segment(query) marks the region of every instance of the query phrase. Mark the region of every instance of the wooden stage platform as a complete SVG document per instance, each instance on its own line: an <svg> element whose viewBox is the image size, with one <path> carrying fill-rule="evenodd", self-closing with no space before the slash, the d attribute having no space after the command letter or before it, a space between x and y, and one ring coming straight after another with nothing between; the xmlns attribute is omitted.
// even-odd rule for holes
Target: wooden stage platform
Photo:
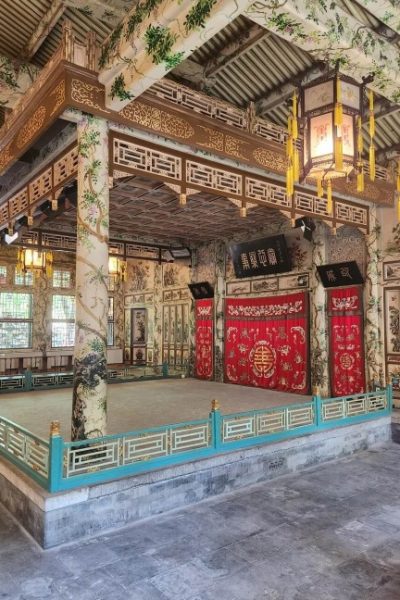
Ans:
<svg viewBox="0 0 400 600"><path fill-rule="evenodd" d="M161 380L114 384L108 387L108 433L118 433L161 425L205 418L209 412L212 399L218 399L222 413L226 414L308 401L310 396L301 395L236 385L190 379ZM61 420L61 432L65 439L69 439L71 414L72 388L4 394L0 395L0 415L15 422L41 437L48 438L50 421Z"/></svg>

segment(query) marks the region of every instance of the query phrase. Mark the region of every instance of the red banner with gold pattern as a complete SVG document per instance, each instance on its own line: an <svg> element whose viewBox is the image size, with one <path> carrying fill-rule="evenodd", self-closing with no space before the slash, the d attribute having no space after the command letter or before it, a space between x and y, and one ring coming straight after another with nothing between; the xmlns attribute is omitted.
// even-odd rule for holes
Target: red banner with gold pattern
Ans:
<svg viewBox="0 0 400 600"><path fill-rule="evenodd" d="M268 388L305 394L309 391L308 374L308 363L309 359L308 342L309 323L308 318L308 294L304 292L266 298L226 299L225 342L225 380L230 383Z"/></svg>
<svg viewBox="0 0 400 600"><path fill-rule="evenodd" d="M195 300L196 331L195 329L195 371L196 377L203 379L211 379L213 375L213 299Z"/></svg>
<svg viewBox="0 0 400 600"><path fill-rule="evenodd" d="M363 320L362 297L362 287L351 287L344 289L333 289L328 291L328 306L330 345L331 368L331 380L332 396L343 396L355 393L361 393L365 391L365 381L363 339Z"/></svg>

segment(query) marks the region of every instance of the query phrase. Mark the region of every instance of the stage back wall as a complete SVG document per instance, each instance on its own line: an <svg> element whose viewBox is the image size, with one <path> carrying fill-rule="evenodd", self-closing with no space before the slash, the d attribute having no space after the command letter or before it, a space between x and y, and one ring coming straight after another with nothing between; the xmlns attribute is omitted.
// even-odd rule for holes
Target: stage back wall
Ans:
<svg viewBox="0 0 400 600"><path fill-rule="evenodd" d="M308 294L304 292L271 297L235 299L227 299L225 304L226 310L225 349L225 380L230 383L268 388L305 394L309 391L308 371L309 367L309 346L308 341L309 323Z"/></svg>

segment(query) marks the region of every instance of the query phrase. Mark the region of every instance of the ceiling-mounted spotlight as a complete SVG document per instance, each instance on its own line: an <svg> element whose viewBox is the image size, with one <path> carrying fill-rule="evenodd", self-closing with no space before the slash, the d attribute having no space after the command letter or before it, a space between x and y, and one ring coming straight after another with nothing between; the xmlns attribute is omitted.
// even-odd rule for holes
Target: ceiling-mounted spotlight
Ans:
<svg viewBox="0 0 400 600"><path fill-rule="evenodd" d="M167 249L163 253L163 258L168 262L174 262L174 258L171 251Z"/></svg>
<svg viewBox="0 0 400 600"><path fill-rule="evenodd" d="M311 218L307 217L302 217L297 219L296 218L294 226L295 228L299 228L302 230L304 238L311 242L312 240L312 236L313 232L315 229L315 224L313 220Z"/></svg>
<svg viewBox="0 0 400 600"><path fill-rule="evenodd" d="M182 259L191 258L191 253L190 249L186 247L181 247L183 248L171 248L169 251L173 259Z"/></svg>
<svg viewBox="0 0 400 600"><path fill-rule="evenodd" d="M5 233L4 235L4 239L5 243L9 245L13 243L14 241L18 239L19 235L18 231L15 231L13 235L8 234L10 233Z"/></svg>

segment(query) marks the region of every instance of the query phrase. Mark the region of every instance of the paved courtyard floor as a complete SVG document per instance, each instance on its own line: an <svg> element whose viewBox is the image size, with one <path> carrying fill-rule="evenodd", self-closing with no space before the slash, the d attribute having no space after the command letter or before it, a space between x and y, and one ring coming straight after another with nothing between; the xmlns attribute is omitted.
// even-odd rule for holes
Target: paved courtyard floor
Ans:
<svg viewBox="0 0 400 600"><path fill-rule="evenodd" d="M311 397L271 390L190 379L172 379L168 380L140 381L108 385L108 433L116 433L161 425L206 418L211 408L211 400L218 399L224 414L308 401ZM0 394L0 415L15 422L41 437L48 438L51 420L61 420L61 433L66 439L70 439L72 395L72 388L41 391Z"/></svg>
<svg viewBox="0 0 400 600"><path fill-rule="evenodd" d="M380 450L361 452L356 456L311 469L302 474L278 479L148 520L117 532L44 552L23 533L4 509L0 509L0 598L4 600L62 599L87 600L400 600L400 446L392 444Z"/></svg>

